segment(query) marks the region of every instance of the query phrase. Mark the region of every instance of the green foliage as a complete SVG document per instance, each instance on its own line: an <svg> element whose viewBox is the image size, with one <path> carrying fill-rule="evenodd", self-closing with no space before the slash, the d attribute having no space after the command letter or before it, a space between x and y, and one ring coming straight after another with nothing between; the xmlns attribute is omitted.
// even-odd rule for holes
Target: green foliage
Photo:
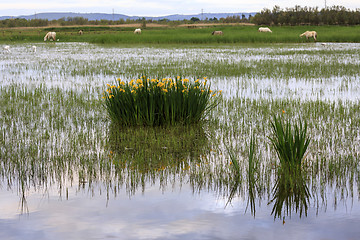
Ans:
<svg viewBox="0 0 360 240"><path fill-rule="evenodd" d="M291 121L289 120L285 123L282 119L277 117L274 114L271 124L272 136L269 138L275 150L280 161L281 165L287 164L291 167L300 165L302 161L306 158L305 154L309 145L310 141L310 137L307 136L307 124L306 122L303 124L300 119L297 124L292 127Z"/></svg>
<svg viewBox="0 0 360 240"><path fill-rule="evenodd" d="M342 6L335 6L324 8L319 11L318 7L313 8L311 7L302 7L297 5L293 8L286 8L286 10L281 9L279 6L275 6L271 12L270 9L264 8L261 12L256 14L251 20L254 23L261 25L261 24L268 25L319 25L356 25L360 23L360 13L359 9L353 10L347 9Z"/></svg>
<svg viewBox="0 0 360 240"><path fill-rule="evenodd" d="M136 80L134 79L127 83L118 78L117 85L113 85L107 84L108 88L104 93L105 107L112 121L121 125L130 126L152 126L173 125L177 123L188 124L196 123L203 119L209 111L217 105L219 99L218 96L221 91L213 93L205 77L203 81L198 79L191 83L188 79L181 79L179 75L176 79L164 78L162 80L154 79L150 79L143 76Z"/></svg>

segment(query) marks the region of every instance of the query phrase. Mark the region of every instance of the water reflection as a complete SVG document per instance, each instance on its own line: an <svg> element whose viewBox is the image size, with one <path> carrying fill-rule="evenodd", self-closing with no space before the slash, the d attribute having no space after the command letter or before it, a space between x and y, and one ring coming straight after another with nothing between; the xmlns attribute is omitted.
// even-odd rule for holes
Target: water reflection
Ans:
<svg viewBox="0 0 360 240"><path fill-rule="evenodd" d="M276 177L276 181L272 191L273 197L269 204L274 203L273 208L271 214L273 214L275 218L279 218L285 220L285 217L291 216L294 211L299 215L300 219L303 215L307 216L307 210L308 212L311 196L311 194L307 185L306 180L306 174L303 169L299 166L292 167L288 166L281 166L278 172Z"/></svg>
<svg viewBox="0 0 360 240"><path fill-rule="evenodd" d="M201 125L184 126L152 127L136 127L124 128L112 124L109 130L109 157L115 169L115 174L120 182L125 183L128 194L134 194L140 185L143 193L147 182L155 183L159 179L161 187L165 188L168 181L175 183L174 178L178 180L180 184L192 165L201 161L202 157L209 153L210 149L210 144L208 135Z"/></svg>

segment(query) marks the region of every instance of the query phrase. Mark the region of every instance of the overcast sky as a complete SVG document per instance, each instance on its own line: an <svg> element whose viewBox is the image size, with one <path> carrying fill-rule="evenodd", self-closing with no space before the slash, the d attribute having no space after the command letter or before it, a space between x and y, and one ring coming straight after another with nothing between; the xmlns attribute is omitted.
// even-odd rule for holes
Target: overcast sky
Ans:
<svg viewBox="0 0 360 240"><path fill-rule="evenodd" d="M131 16L164 16L174 14L195 14L203 12L206 13L225 13L248 12L256 12L260 11L264 8L272 9L276 4L282 8L293 7L296 5L323 8L326 2L327 6L339 5L354 10L360 7L360 0L329 0L325 1L313 0L270 0L266 1L262 0L175 0L44 0L0 0L0 16L9 16L30 15L35 13L50 12L65 12L88 13L113 13L123 14Z"/></svg>

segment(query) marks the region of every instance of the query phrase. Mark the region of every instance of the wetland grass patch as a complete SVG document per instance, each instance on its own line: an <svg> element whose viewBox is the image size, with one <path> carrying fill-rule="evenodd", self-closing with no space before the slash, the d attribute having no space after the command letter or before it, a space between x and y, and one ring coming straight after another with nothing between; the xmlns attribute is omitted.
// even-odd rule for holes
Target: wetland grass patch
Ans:
<svg viewBox="0 0 360 240"><path fill-rule="evenodd" d="M194 192L212 191L225 199L248 199L250 208L255 210L256 200L262 201L266 199L274 205L286 206L286 201L308 195L292 195L289 186L293 189L304 189L300 179L308 187L311 199L326 201L328 191L338 199L353 198L359 191L359 140L360 118L358 94L347 100L345 96L359 93L356 69L359 62L358 48L351 45L334 45L332 51L313 44L243 48L224 47L220 48L178 48L174 49L134 48L125 49L84 44L57 44L38 49L38 53L45 57L49 51L58 57L53 61L43 61L36 55L26 55L23 46L14 46L15 55L6 55L7 59L0 69L4 77L0 89L0 131L1 185L11 188L19 187L19 192L46 191L51 185L58 189L55 194L65 196L67 188L75 185L79 188L89 189L92 194L99 188L98 194L118 194L121 188L134 195L138 190L145 192L147 187L160 184L160 189L165 191L169 186L189 184ZM154 76L163 76L164 71L175 77L180 71L186 72L185 76L211 76L211 86L222 88L225 84L237 94L231 95L225 90L218 105L211 109L200 124L158 126L146 127L142 123L137 126L121 126L108 120L108 113L100 94L108 80L116 77L129 78L144 70ZM311 140L307 157L302 163L302 176L282 171L280 161L268 138L271 133L271 116L281 113L281 109L292 124L300 114L307 122ZM225 146L229 142L232 146L238 165L235 178L234 165ZM328 88L333 85L329 99L317 94L318 89ZM306 198L301 198L306 200L292 206L303 206L303 215L309 209ZM251 147L251 135L256 140L252 158L249 151ZM292 88L292 84L310 85L302 89ZM348 71L338 70L351 60ZM315 68L310 67L312 63L320 68L318 75L314 76ZM277 216L287 214L276 209L272 212ZM273 71L277 77L270 80L266 77ZM279 89L286 89L285 94L280 96ZM228 64L232 65L224 71L220 69ZM91 63L83 64L84 59L91 59ZM119 80L111 90L118 89ZM163 87L156 90L164 95ZM247 67L235 69L237 64ZM295 185L289 185L288 181L293 181ZM139 106L148 110L152 107ZM268 89L261 88L268 83ZM293 82L288 79L295 75ZM311 95L306 95L309 89Z"/></svg>

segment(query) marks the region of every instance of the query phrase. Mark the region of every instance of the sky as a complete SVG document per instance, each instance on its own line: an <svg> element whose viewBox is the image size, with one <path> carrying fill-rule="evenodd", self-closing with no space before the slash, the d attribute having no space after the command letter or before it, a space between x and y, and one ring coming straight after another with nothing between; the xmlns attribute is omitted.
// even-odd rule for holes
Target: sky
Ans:
<svg viewBox="0 0 360 240"><path fill-rule="evenodd" d="M0 0L0 16L10 16L31 15L36 13L51 12L64 12L87 13L109 13L124 14L130 16L163 16L175 14L183 14L216 13L233 13L258 12L265 8L271 9L276 5L283 9L293 7L296 5L303 6L324 8L325 4L328 6L340 5L353 10L360 8L360 0L278 0L222 0L59 0L9 0Z"/></svg>

